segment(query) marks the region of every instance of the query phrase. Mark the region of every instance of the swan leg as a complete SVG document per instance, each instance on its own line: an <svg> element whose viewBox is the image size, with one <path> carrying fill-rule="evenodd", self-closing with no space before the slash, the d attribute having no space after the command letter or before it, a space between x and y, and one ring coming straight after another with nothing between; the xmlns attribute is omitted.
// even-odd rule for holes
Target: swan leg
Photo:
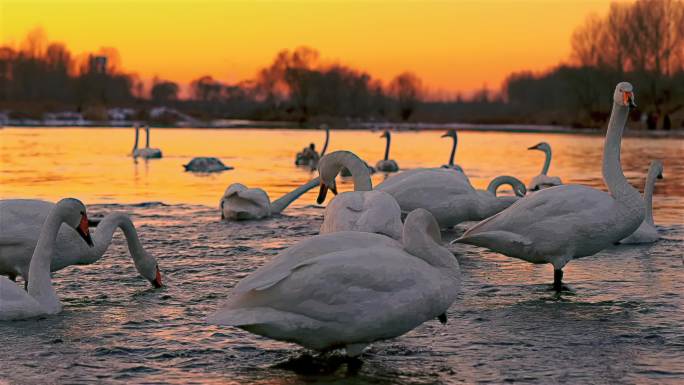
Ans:
<svg viewBox="0 0 684 385"><path fill-rule="evenodd" d="M554 280L553 287L556 292L561 292L563 289L562 281L563 275L563 271L560 269L556 270L554 270Z"/></svg>
<svg viewBox="0 0 684 385"><path fill-rule="evenodd" d="M24 286L25 291L28 291L28 280L26 280L25 279Z"/></svg>
<svg viewBox="0 0 684 385"><path fill-rule="evenodd" d="M447 322L447 317L446 313L444 313L438 316L438 320L443 324L446 324Z"/></svg>

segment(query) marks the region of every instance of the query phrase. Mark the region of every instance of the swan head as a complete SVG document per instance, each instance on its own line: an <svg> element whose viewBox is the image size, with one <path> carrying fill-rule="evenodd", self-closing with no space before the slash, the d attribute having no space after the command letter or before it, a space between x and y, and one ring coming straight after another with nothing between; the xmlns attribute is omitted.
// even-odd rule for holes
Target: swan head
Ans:
<svg viewBox="0 0 684 385"><path fill-rule="evenodd" d="M418 232L422 232L426 234L437 243L441 243L441 234L439 225L434 216L428 211L419 207L410 212L407 216L404 224L403 235L403 239L407 241Z"/></svg>
<svg viewBox="0 0 684 385"><path fill-rule="evenodd" d="M656 175L657 179L663 179L663 164L661 160L653 160L650 167L655 170Z"/></svg>
<svg viewBox="0 0 684 385"><path fill-rule="evenodd" d="M631 108L636 108L634 93L632 84L628 82L622 82L617 84L614 95L614 102L619 105Z"/></svg>
<svg viewBox="0 0 684 385"><path fill-rule="evenodd" d="M159 268L156 259L143 249L139 258L135 258L134 262L136 268L140 275L147 279L155 288L161 288L163 285L162 276Z"/></svg>
<svg viewBox="0 0 684 385"><path fill-rule="evenodd" d="M76 231L91 248L94 244L89 231L89 223L85 205L80 200L73 198L66 198L59 201L56 205L64 212L64 223L65 223L75 229Z"/></svg>
<svg viewBox="0 0 684 385"><path fill-rule="evenodd" d="M450 129L440 137L443 137L441 138L450 137L455 138L457 137L456 130L452 129Z"/></svg>
<svg viewBox="0 0 684 385"><path fill-rule="evenodd" d="M537 144L528 148L528 150L534 150L547 151L551 151L551 149L550 145L546 142L541 142Z"/></svg>

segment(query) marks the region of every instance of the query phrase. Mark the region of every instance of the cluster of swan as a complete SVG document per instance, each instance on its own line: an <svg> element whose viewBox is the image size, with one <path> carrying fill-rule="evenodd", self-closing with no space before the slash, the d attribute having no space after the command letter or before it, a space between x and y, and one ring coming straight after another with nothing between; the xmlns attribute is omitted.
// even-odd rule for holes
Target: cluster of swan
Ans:
<svg viewBox="0 0 684 385"><path fill-rule="evenodd" d="M533 263L551 263L554 268L553 289L563 291L563 267L571 260L592 255L618 242L651 242L658 239L651 211L654 180L662 174L662 162L654 161L650 167L643 198L625 179L620 162L621 137L634 96L630 83L619 83L615 89L613 106L604 145L602 172L610 193L582 185L560 184L560 179L546 177L552 152L546 142L533 147L548 154L542 173L530 185L531 194L520 180L505 175L494 178L485 191L475 189L461 168L453 163L457 140L454 131L446 135L454 139L449 165L404 171L373 188L367 164L350 151L336 151L316 159L319 176L272 203L264 190L235 183L226 190L219 203L222 220L262 219L281 213L290 203L314 187L319 186L318 204L325 202L328 190L336 195L326 207L320 234L296 243L240 281L223 304L207 318L209 323L241 328L250 332L323 352L343 347L349 356L357 356L372 342L397 337L434 318L446 323L446 312L458 296L461 280L459 265L453 254L442 245L440 230L467 221L481 220L453 242L480 246ZM161 275L155 259L143 250L128 216L114 213L102 220L91 240L85 206L75 199L64 199L55 205L46 202L17 200L1 202L0 271L13 279L19 274L28 282L27 293L9 279L0 277L0 319L16 319L59 312L60 306L50 280L50 272L74 264L93 263L102 256L116 227L123 229L138 272L156 286L161 286ZM335 178L345 169L353 177L354 191L338 193ZM506 184L511 186L516 196L496 196L497 188ZM390 135L386 133L387 142L385 161L389 158Z"/></svg>

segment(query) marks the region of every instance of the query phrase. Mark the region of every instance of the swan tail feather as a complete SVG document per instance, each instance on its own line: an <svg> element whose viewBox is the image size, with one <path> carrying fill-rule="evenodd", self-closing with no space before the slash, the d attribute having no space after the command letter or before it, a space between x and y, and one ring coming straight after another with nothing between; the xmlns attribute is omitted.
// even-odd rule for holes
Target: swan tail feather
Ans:
<svg viewBox="0 0 684 385"><path fill-rule="evenodd" d="M302 195L320 184L318 176L307 183L300 186L294 190L286 194L273 202L271 206L271 211L274 215L280 213L292 203Z"/></svg>

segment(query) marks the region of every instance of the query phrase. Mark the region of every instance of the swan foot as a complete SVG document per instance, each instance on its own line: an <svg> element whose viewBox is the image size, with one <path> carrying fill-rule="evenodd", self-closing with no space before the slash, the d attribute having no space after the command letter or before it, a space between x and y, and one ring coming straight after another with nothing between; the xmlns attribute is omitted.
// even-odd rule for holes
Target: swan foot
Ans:
<svg viewBox="0 0 684 385"><path fill-rule="evenodd" d="M440 323L445 324L447 323L447 316L445 312L437 317L440 322Z"/></svg>
<svg viewBox="0 0 684 385"><path fill-rule="evenodd" d="M307 353L300 356L291 358L275 365L274 368L293 371L298 374L305 375L310 375L331 374L336 372L341 366L346 364L348 373L353 374L357 373L361 367L363 362L359 359L355 357L342 356L338 354L333 354L323 353L317 356L313 356Z"/></svg>

